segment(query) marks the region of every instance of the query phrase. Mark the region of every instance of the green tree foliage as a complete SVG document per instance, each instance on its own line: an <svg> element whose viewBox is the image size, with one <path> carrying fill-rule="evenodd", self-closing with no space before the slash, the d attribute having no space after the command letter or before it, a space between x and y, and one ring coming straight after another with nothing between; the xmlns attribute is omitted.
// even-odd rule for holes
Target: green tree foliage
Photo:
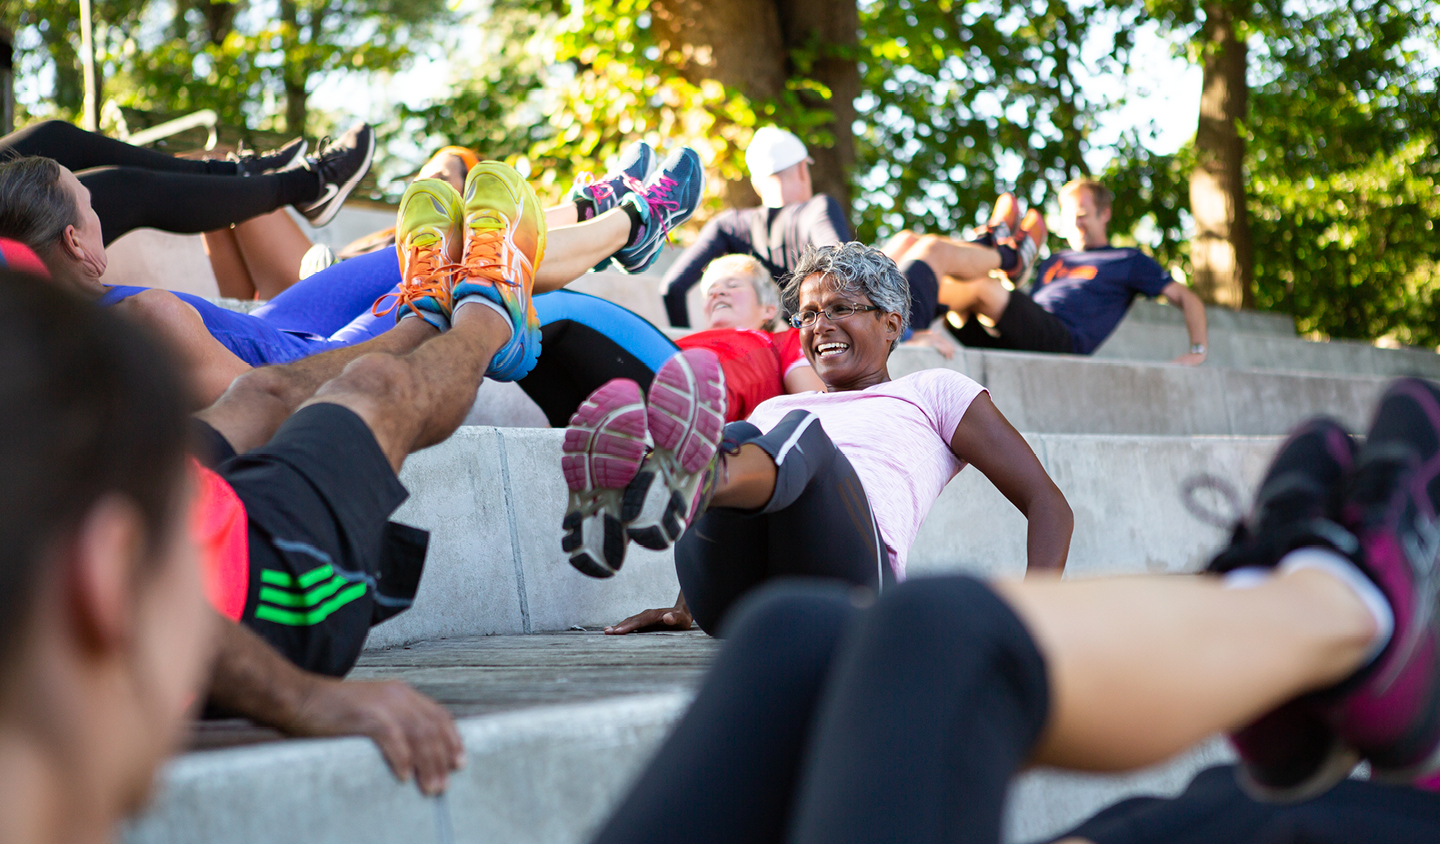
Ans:
<svg viewBox="0 0 1440 844"><path fill-rule="evenodd" d="M1295 315L1301 329L1335 337L1370 338L1389 336L1407 344L1440 345L1440 240L1432 229L1440 215L1440 115L1437 83L1440 79L1440 20L1433 5L1404 0L1338 3L1269 36L1251 95L1249 193L1256 248L1257 305Z"/></svg>
<svg viewBox="0 0 1440 844"><path fill-rule="evenodd" d="M204 108L215 109L224 122L256 128L285 128L298 133L308 111L306 97L318 78L328 73L364 73L400 69L413 56L416 44L427 45L435 32L454 20L443 0L94 0L98 58L104 80L104 95L124 105L164 112L184 113ZM6 19L16 31L21 72L35 79L54 78L50 99L60 117L76 114L81 99L78 52L80 40L74 0L21 0L17 9L6 8Z"/></svg>
<svg viewBox="0 0 1440 844"><path fill-rule="evenodd" d="M1078 80L1081 48L1096 21L1112 19L1104 3L1087 0L1024 0L1018 3L911 0L887 0L862 5L863 128L859 135L857 212L861 236L872 238L906 227L948 233L979 221L997 193L1009 189L1028 202L1040 204L1066 180L1089 173L1083 156L1099 113L1113 104L1089 99ZM1113 48L1092 71L1123 71L1136 19L1133 11L1119 19Z"/></svg>

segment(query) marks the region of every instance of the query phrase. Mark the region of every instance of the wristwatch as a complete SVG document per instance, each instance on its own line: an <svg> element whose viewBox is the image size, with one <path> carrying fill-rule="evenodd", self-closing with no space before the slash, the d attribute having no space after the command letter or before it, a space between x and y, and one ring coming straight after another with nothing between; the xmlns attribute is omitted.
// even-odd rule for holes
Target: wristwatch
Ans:
<svg viewBox="0 0 1440 844"><path fill-rule="evenodd" d="M1189 352L1192 354L1206 354L1207 350L1205 344L1197 343L1191 345Z"/></svg>

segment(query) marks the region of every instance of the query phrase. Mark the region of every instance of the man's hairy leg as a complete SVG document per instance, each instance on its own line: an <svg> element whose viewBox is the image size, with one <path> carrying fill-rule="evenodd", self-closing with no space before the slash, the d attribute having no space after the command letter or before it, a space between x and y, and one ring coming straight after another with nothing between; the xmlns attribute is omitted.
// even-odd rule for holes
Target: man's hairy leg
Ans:
<svg viewBox="0 0 1440 844"><path fill-rule="evenodd" d="M448 773L464 765L464 747L453 720L444 708L400 681L361 682L341 680L307 672L290 663L259 636L242 625L221 619L223 625L212 673L209 698L215 705L292 736L364 735L375 741L391 770L403 782L414 776L422 792L435 795L446 789Z"/></svg>
<svg viewBox="0 0 1440 844"><path fill-rule="evenodd" d="M215 403L195 415L223 435L235 450L242 453L268 442L280 425L323 385L340 374L349 363L370 353L403 354L413 350L429 339L439 336L436 330L422 319L406 319L389 331L361 344L332 350L287 364L257 368L241 375Z"/></svg>
<svg viewBox="0 0 1440 844"><path fill-rule="evenodd" d="M339 404L355 412L366 423L397 473L409 453L443 441L457 429L472 406L491 357L511 336L512 328L508 320L489 307L473 302L454 311L451 329L404 355L377 353L356 358L337 377L323 385L305 405L319 403Z"/></svg>

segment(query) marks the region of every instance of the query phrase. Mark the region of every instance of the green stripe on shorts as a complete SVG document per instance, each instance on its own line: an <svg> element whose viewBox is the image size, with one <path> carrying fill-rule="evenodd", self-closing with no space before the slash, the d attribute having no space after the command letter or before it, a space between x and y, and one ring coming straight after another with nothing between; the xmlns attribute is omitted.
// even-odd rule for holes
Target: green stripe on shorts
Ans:
<svg viewBox="0 0 1440 844"><path fill-rule="evenodd" d="M322 596L317 597L318 605L307 602L308 598L326 590L345 582L337 576L332 582L303 595L295 595L271 589L261 589L261 601L283 602L273 600L277 596L282 596L287 606L310 607L302 610L288 609L261 602L254 611L256 619L291 626L312 626L323 621L336 611L364 595L369 587L364 583L355 583L326 599Z"/></svg>

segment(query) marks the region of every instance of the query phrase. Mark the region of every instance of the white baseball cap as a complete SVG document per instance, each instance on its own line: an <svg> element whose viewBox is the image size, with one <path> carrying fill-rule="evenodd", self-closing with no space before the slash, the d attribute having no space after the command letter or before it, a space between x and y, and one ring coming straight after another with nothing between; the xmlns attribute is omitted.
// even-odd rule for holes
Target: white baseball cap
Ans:
<svg viewBox="0 0 1440 844"><path fill-rule="evenodd" d="M804 144L797 136L786 130L773 126L766 126L756 130L746 152L746 163L752 179L775 174L800 162L808 159L808 151Z"/></svg>

